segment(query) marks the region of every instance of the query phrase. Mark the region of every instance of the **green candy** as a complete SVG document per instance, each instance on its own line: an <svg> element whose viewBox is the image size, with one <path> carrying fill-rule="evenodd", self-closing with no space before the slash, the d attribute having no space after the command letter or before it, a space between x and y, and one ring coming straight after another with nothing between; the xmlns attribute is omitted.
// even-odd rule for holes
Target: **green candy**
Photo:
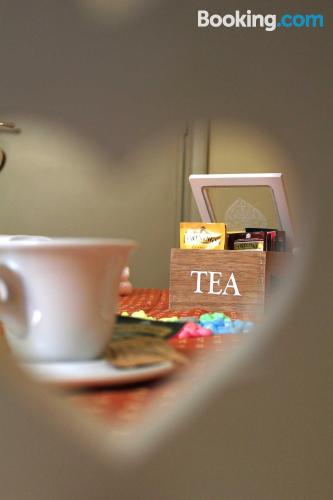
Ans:
<svg viewBox="0 0 333 500"><path fill-rule="evenodd" d="M229 319L228 315L227 317L223 312L215 312L211 313L206 313L200 316L200 322L204 322L202 323L209 322L213 322L214 320L225 319Z"/></svg>
<svg viewBox="0 0 333 500"><path fill-rule="evenodd" d="M213 314L206 313L200 316L200 322L211 322L213 320L212 315Z"/></svg>

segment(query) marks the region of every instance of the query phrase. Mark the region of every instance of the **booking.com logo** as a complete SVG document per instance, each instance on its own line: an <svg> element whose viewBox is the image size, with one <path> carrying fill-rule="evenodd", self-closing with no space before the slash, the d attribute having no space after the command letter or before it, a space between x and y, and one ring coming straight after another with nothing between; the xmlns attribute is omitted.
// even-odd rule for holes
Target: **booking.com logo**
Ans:
<svg viewBox="0 0 333 500"><path fill-rule="evenodd" d="M288 13L281 15L278 19L278 16L274 14L253 14L251 10L247 10L245 14L243 14L237 9L234 14L227 14L223 15L215 14L210 15L210 13L206 10L198 10L198 27L202 28L209 27L218 28L222 27L229 28L263 28L267 31L273 31L279 28L324 28L324 16L321 14L292 14Z"/></svg>

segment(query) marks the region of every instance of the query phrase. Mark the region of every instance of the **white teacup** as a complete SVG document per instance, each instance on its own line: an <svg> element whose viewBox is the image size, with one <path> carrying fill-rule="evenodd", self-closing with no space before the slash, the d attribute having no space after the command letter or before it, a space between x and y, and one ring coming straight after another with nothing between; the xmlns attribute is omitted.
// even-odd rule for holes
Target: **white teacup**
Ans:
<svg viewBox="0 0 333 500"><path fill-rule="evenodd" d="M12 238L0 238L0 320L4 323L5 335L12 350L18 357L26 361L52 361L87 360L101 356L111 338L117 304L120 275L127 262L130 251L135 245L133 241L112 239L58 238L53 239L24 237Z"/></svg>

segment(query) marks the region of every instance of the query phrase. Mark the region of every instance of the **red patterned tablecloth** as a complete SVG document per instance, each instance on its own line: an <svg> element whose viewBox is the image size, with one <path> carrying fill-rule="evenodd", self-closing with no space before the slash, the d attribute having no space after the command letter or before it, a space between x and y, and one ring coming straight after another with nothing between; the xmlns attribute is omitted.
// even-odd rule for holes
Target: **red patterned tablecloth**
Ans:
<svg viewBox="0 0 333 500"><path fill-rule="evenodd" d="M136 311L143 310L148 315L158 319L165 317L175 316L180 317L197 317L209 311L205 309L195 308L184 310L169 310L169 290L167 289L142 288L140 289L135 289L131 295L122 297L120 299L118 307L118 313L127 312L130 314ZM236 315L234 312L222 311L233 319L237 318L242 319L240 315Z"/></svg>
<svg viewBox="0 0 333 500"><path fill-rule="evenodd" d="M121 426L135 424L153 408L160 407L165 411L178 402L183 385L183 378L177 370L176 373L156 381L142 383L124 387L105 387L98 389L81 390L66 396L79 410L96 416L107 422ZM189 359L191 367L195 365L195 378L199 383L204 376L210 361L207 355L207 350L213 350L221 353L221 362L223 362L223 355L233 347L237 347L242 341L243 336L236 334L184 339L171 338L169 342L178 350L184 353ZM144 310L146 314L158 318L171 316L186 317L196 317L208 311L200 309L193 309L185 311L171 311L168 307L169 298L168 290L150 289L135 289L130 296L120 298L118 309L118 314L125 311L130 313L140 310ZM184 373L185 367L179 371Z"/></svg>
<svg viewBox="0 0 333 500"><path fill-rule="evenodd" d="M165 412L172 405L178 404L184 377L178 376L188 368L184 367L166 377L153 381L118 387L105 387L73 390L63 395L70 403L74 404L79 412L96 416L112 425L123 426L136 423L149 412L152 407L161 407ZM221 355L221 362L223 362L224 355L243 341L243 335L234 334L184 339L172 338L168 340L173 347L182 352L188 357L190 367L195 366L195 376L196 382L200 383L200 378L204 378L207 369L210 363L210 359L206 354L210 350L218 351ZM168 307L169 299L168 290L150 289L135 289L130 296L119 298L118 313L126 311L130 314L141 309L148 315L158 318L174 316L183 317L197 317L207 311L197 308L185 311L171 311ZM228 315L235 319L234 314Z"/></svg>

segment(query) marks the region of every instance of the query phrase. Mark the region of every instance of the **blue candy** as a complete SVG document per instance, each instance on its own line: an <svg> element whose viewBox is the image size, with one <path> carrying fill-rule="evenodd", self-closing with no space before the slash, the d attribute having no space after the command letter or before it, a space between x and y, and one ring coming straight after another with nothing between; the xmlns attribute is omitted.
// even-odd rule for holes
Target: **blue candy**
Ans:
<svg viewBox="0 0 333 500"><path fill-rule="evenodd" d="M214 313L210 314L206 313L206 314L201 315L199 322L201 326L212 331L214 335L226 334L241 333L247 333L254 327L254 323L250 321L243 321L239 319L233 320L227 316L222 313Z"/></svg>
<svg viewBox="0 0 333 500"><path fill-rule="evenodd" d="M235 319L237 320L234 320L234 326L241 327L245 324L244 323L242 320L239 319Z"/></svg>
<svg viewBox="0 0 333 500"><path fill-rule="evenodd" d="M215 327L224 326L225 324L225 320L223 319L217 319L213 321L214 328Z"/></svg>
<svg viewBox="0 0 333 500"><path fill-rule="evenodd" d="M213 330L214 328L214 323L212 322L201 322L203 321L200 322L201 326L203 326L205 328Z"/></svg>
<svg viewBox="0 0 333 500"><path fill-rule="evenodd" d="M243 331L244 333L248 333L249 331L253 329L254 325L254 323L250 321L245 321L243 327Z"/></svg>
<svg viewBox="0 0 333 500"><path fill-rule="evenodd" d="M231 333L230 331L230 327L221 326L221 327L216 328L216 331L215 329L214 334L227 334Z"/></svg>

